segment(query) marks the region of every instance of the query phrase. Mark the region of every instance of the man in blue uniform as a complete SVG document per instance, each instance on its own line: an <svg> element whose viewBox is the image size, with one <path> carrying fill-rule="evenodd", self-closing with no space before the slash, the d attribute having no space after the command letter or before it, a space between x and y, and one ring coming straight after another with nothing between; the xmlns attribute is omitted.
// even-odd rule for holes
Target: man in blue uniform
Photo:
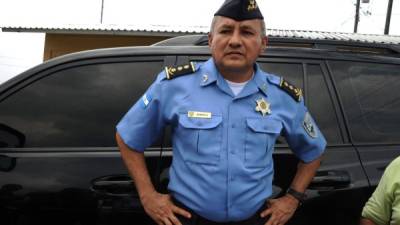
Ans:
<svg viewBox="0 0 400 225"><path fill-rule="evenodd" d="M214 224L271 225L284 224L289 220L304 197L304 193L319 166L326 142L305 106L300 89L296 88L280 77L262 71L255 62L260 53L264 51L267 41L263 17L254 0L227 0L215 15L209 36L209 42L212 58L204 63L195 63L167 68L161 73L139 101L131 108L117 126L117 140L122 156L135 183L143 206L147 214L159 224L171 225L192 224ZM170 170L169 195L164 195L155 191L146 168L143 151L157 139L167 125L172 126L173 160ZM276 139L280 134L284 136L295 155L300 159L297 172L286 195L277 199L266 201L272 193L273 164L272 155Z"/></svg>

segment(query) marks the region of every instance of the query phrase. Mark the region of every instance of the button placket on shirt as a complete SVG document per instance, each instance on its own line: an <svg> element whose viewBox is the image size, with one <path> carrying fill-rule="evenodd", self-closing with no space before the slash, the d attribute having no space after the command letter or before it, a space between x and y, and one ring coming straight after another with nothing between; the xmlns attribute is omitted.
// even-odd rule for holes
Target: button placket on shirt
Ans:
<svg viewBox="0 0 400 225"><path fill-rule="evenodd" d="M234 149L232 145L233 139L232 133L234 133L233 129L235 128L235 124L231 122L234 111L233 107L234 102L234 98L228 105L228 124L231 124L228 129L227 134L227 162L228 163L227 174L228 187L233 184L230 183L234 182L234 170L233 172L231 166L232 160L233 155L234 157ZM230 195L229 188L228 188L227 193L227 204L228 208L227 212L227 216L229 216L230 212L229 208L230 209L232 208L233 202Z"/></svg>
<svg viewBox="0 0 400 225"><path fill-rule="evenodd" d="M230 152L233 156L235 153L235 149L231 147L230 148ZM236 128L236 124L234 123L232 123L231 126L232 129L235 129Z"/></svg>

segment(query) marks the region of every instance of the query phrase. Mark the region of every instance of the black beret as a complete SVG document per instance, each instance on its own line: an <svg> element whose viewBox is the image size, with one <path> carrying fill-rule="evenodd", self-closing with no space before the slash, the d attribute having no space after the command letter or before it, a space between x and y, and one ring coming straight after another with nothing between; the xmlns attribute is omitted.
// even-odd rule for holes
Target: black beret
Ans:
<svg viewBox="0 0 400 225"><path fill-rule="evenodd" d="M230 18L235 20L238 21L254 19L264 19L258 7L256 0L226 0L220 8L214 15L215 16L222 16Z"/></svg>

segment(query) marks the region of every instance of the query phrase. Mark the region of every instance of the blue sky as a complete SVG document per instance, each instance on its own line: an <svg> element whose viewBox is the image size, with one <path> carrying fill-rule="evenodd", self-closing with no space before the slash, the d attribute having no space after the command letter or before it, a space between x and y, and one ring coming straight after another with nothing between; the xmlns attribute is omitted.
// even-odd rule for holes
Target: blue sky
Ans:
<svg viewBox="0 0 400 225"><path fill-rule="evenodd" d="M195 25L208 26L211 21L213 14L219 7L224 0L145 0L104 0L103 23L121 25L137 24L170 25ZM262 11L269 29L315 30L322 31L347 32L353 31L356 0L257 0ZM49 25L84 24L91 25L100 23L101 7L102 0L0 0L0 25L41 26ZM41 62L43 55L44 34L0 32L0 83L21 72ZM361 4L361 16L359 26L359 33L366 33L383 34L388 0L371 0L366 4ZM400 35L400 0L394 0L390 34Z"/></svg>

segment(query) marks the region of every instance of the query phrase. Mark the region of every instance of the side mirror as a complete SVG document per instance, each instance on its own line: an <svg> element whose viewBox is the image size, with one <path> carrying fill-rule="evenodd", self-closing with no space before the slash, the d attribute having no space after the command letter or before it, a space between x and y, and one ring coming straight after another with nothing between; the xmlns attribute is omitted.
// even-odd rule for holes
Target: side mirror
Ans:
<svg viewBox="0 0 400 225"><path fill-rule="evenodd" d="M0 148L15 147L21 147L25 146L25 143L26 139L25 135L18 131L4 124L0 123Z"/></svg>
<svg viewBox="0 0 400 225"><path fill-rule="evenodd" d="M14 169L16 165L16 158L12 158L7 156L1 155L0 156L0 171L3 172L8 172Z"/></svg>

